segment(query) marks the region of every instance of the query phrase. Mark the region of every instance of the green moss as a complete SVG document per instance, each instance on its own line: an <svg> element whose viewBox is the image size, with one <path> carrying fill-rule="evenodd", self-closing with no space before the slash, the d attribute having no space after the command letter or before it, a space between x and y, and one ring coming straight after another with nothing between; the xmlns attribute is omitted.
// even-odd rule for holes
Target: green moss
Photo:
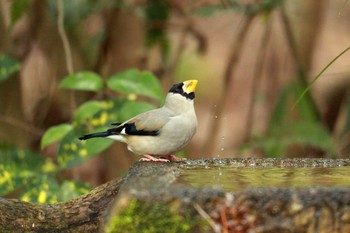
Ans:
<svg viewBox="0 0 350 233"><path fill-rule="evenodd" d="M127 232L132 233L136 232L151 233L161 233L166 232L170 233L183 232L190 232L195 226L199 224L199 221L187 211L181 215L178 212L178 205L155 203L157 204L150 204L137 200L130 200L128 207L119 212L116 216L112 217L109 225L106 231L108 233L122 233Z"/></svg>

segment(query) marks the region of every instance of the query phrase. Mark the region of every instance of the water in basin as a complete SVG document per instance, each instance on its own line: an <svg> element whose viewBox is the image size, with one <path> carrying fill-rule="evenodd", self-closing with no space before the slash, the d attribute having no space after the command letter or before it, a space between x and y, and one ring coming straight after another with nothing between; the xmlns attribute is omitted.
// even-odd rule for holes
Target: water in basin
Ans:
<svg viewBox="0 0 350 233"><path fill-rule="evenodd" d="M350 187L350 167L330 167L322 168L318 167L314 168L310 167L298 168L282 168L278 167L260 168L213 167L207 167L205 168L183 168L180 175L179 180L195 188L207 186L220 186L226 191L239 191L249 187L308 187L315 186Z"/></svg>

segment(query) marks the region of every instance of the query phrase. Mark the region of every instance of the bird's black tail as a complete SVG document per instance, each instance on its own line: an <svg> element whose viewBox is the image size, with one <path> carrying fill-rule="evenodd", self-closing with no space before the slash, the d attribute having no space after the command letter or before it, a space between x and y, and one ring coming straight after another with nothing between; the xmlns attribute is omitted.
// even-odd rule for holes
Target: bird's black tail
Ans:
<svg viewBox="0 0 350 233"><path fill-rule="evenodd" d="M79 137L80 140L86 140L91 138L100 137L106 137L111 135L112 134L108 131L104 131L106 132L101 132L89 134Z"/></svg>

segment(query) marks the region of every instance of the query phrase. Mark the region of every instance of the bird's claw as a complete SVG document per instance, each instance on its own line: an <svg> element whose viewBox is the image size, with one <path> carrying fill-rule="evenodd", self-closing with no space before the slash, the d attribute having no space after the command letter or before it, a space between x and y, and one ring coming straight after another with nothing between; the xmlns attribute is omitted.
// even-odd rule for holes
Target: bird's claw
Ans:
<svg viewBox="0 0 350 233"><path fill-rule="evenodd" d="M151 162L149 161L156 162L170 162L170 160L169 159L161 158L156 158L150 155L146 155L146 154L142 156L145 156L138 161L140 161Z"/></svg>
<svg viewBox="0 0 350 233"><path fill-rule="evenodd" d="M177 157L174 155L170 155L166 156L163 156L160 158L165 159L166 159L170 161L184 161L188 159L186 158L181 158Z"/></svg>
<svg viewBox="0 0 350 233"><path fill-rule="evenodd" d="M162 162L179 161L184 161L188 159L186 158L181 158L174 156L176 155L171 155L163 156L159 158L157 158L147 154L142 155L145 156L138 161L145 161L150 162L148 161L158 162Z"/></svg>

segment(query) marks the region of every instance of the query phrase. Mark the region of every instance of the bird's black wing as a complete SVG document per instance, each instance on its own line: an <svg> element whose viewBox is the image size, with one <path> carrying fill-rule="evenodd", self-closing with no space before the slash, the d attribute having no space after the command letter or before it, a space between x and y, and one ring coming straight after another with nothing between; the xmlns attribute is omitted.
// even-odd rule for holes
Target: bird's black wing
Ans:
<svg viewBox="0 0 350 233"><path fill-rule="evenodd" d="M159 134L159 130L153 130L137 129L136 124L133 122L129 122L131 123L127 123L121 124L117 127L109 129L108 132L111 134L121 134L130 135L149 136L156 136Z"/></svg>

